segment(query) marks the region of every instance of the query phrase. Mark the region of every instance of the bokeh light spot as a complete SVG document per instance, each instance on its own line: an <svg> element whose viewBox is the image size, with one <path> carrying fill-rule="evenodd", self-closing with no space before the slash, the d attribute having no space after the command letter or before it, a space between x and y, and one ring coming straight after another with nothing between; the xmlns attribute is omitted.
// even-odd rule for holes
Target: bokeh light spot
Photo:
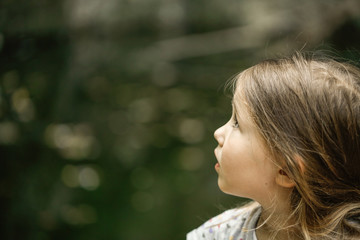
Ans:
<svg viewBox="0 0 360 240"><path fill-rule="evenodd" d="M94 223L97 221L97 215L95 209L91 206L86 204L82 204L78 206L76 206L66 205L61 208L61 215L64 221L69 224L74 225L82 225Z"/></svg>
<svg viewBox="0 0 360 240"><path fill-rule="evenodd" d="M167 110L171 112L179 112L183 110L185 110L190 107L193 100L192 96L187 92L183 90L174 88L176 89L171 89L166 92L166 97L165 95L166 100L165 102Z"/></svg>
<svg viewBox="0 0 360 240"><path fill-rule="evenodd" d="M10 145L15 143L19 137L19 131L18 127L15 123L11 122L1 122L0 125L0 144Z"/></svg>
<svg viewBox="0 0 360 240"><path fill-rule="evenodd" d="M62 149L66 148L69 141L72 135L71 130L69 126L64 124L59 124L54 127L53 137L53 141L56 147Z"/></svg>
<svg viewBox="0 0 360 240"><path fill-rule="evenodd" d="M82 168L79 172L79 182L80 186L87 190L91 190L90 191L94 190L98 188L100 184L100 178L98 173L95 169L90 166L89 166Z"/></svg>
<svg viewBox="0 0 360 240"><path fill-rule="evenodd" d="M190 144L197 143L203 140L204 134L204 126L203 122L197 119L186 119L180 122L179 130L180 138L185 142Z"/></svg>
<svg viewBox="0 0 360 240"><path fill-rule="evenodd" d="M148 98L144 98L146 99L138 99L133 102L129 105L129 111L133 121L140 123L144 123L152 121L155 118L156 114L156 108L155 104L152 99Z"/></svg>
<svg viewBox="0 0 360 240"><path fill-rule="evenodd" d="M21 89L18 89L13 93L11 101L12 101L12 105L15 111L18 115L20 120L24 122L32 121L35 115L35 107L32 101L29 97L29 93L27 89L23 88L19 88Z"/></svg>
<svg viewBox="0 0 360 240"><path fill-rule="evenodd" d="M97 140L93 135L90 127L85 124L70 125L64 124L51 124L46 128L45 133L45 139L47 144L52 147L57 148L60 153L64 158L74 160L80 160L86 158L96 158L100 153L100 146Z"/></svg>

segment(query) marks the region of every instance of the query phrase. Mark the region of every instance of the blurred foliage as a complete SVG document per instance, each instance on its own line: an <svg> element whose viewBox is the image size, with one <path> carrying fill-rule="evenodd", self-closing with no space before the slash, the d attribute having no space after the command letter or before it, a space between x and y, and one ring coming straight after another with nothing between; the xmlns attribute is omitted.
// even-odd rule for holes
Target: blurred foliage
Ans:
<svg viewBox="0 0 360 240"><path fill-rule="evenodd" d="M215 163L213 131L230 117L230 93L224 92L225 82L238 72L266 57L288 53L296 49L337 49L340 55L357 61L360 35L360 6L357 0L335 1L305 1L299 6L288 0L267 1L235 0L225 2L216 0L109 0L105 1L95 0L2 0L0 10L0 147L2 161L0 183L1 215L1 239L184 239L186 233L220 211L234 206L244 200L224 195L218 190L216 172L212 169Z"/></svg>

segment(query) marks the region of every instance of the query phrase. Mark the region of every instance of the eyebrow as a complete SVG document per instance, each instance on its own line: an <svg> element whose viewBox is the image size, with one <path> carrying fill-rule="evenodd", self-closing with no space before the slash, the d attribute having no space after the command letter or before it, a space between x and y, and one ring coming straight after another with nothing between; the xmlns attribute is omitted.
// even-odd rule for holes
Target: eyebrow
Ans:
<svg viewBox="0 0 360 240"><path fill-rule="evenodd" d="M246 121L243 117L244 116L240 115L236 107L236 105L234 101L234 99L232 99L231 102L233 110L233 114L235 115L237 120L240 125L241 122L242 126Z"/></svg>
<svg viewBox="0 0 360 240"><path fill-rule="evenodd" d="M233 99L232 98L231 102L234 114L236 114L238 112L236 108L236 106Z"/></svg>

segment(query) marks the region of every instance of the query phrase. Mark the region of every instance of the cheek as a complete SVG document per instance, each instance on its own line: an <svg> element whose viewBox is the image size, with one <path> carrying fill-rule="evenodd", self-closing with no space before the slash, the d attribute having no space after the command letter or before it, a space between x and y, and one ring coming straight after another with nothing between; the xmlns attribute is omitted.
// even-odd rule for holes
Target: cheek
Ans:
<svg viewBox="0 0 360 240"><path fill-rule="evenodd" d="M221 161L220 163L221 169L223 173L226 178L232 181L236 181L236 178L239 177L239 172L242 172L242 170L246 169L246 155L242 154L241 155L241 151L236 151L233 149L235 148L230 146L229 148L224 148L222 152Z"/></svg>
<svg viewBox="0 0 360 240"><path fill-rule="evenodd" d="M243 160L249 158L249 147L251 146L247 146L246 142L242 141L232 141L234 142L229 141L229 143L224 146L222 150L222 157L224 164L230 165L233 166L240 165Z"/></svg>
<svg viewBox="0 0 360 240"><path fill-rule="evenodd" d="M236 158L236 153L233 151L231 146L225 146L222 148L221 155L221 165L225 167L226 166L232 165L237 162L236 161L237 157Z"/></svg>

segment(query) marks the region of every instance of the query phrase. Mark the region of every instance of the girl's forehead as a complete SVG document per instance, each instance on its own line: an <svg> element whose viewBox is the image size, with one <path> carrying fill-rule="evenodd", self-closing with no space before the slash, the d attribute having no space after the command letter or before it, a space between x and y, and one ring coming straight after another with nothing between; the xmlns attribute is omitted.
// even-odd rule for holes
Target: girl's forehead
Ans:
<svg viewBox="0 0 360 240"><path fill-rule="evenodd" d="M242 90L241 87L237 86L234 92L232 100L232 105L236 107L238 109L244 110L248 109L248 105L246 99Z"/></svg>
<svg viewBox="0 0 360 240"><path fill-rule="evenodd" d="M235 113L241 118L245 121L249 121L251 122L254 120L252 120L250 112L251 112L250 107L246 99L245 93L244 89L245 91L246 84L245 84L247 76L247 69L240 74L238 76L235 81L233 86L233 90L232 105Z"/></svg>
<svg viewBox="0 0 360 240"><path fill-rule="evenodd" d="M236 114L237 117L245 122L245 121L249 121L252 122L249 111L248 105L246 101L245 102L245 98L240 95L234 94L232 101L232 105L234 114Z"/></svg>

